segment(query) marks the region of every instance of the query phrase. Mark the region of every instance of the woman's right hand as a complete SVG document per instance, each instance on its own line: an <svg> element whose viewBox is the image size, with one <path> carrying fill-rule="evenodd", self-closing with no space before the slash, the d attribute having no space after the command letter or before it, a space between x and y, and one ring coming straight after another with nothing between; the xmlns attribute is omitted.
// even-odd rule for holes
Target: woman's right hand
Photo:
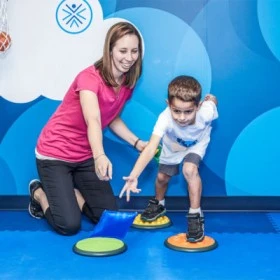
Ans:
<svg viewBox="0 0 280 280"><path fill-rule="evenodd" d="M138 144L134 147L140 152L142 152L144 150L148 143L148 141L144 141L140 139L137 143Z"/></svg>
<svg viewBox="0 0 280 280"><path fill-rule="evenodd" d="M112 179L112 164L108 158L105 154L101 154L103 155L98 156L94 159L95 169L95 171L97 175L100 180L108 181L108 180Z"/></svg>

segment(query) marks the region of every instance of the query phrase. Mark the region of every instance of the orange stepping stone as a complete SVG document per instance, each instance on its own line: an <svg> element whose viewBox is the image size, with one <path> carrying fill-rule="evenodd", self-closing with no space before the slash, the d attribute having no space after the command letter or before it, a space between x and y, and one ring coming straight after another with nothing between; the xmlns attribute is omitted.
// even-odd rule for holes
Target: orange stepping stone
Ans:
<svg viewBox="0 0 280 280"><path fill-rule="evenodd" d="M179 251L192 252L198 252L209 251L215 249L218 245L216 241L212 238L208 236L205 236L203 240L198 242L192 243L194 242L188 242L186 239L186 233L180 233L175 235L171 236L165 240L164 245L169 248L175 250Z"/></svg>

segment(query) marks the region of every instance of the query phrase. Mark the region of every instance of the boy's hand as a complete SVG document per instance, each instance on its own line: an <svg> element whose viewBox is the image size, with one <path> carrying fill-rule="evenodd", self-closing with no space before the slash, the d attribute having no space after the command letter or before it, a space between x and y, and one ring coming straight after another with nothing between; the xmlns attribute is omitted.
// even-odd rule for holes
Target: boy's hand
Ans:
<svg viewBox="0 0 280 280"><path fill-rule="evenodd" d="M119 198L122 198L123 195L126 191L126 201L128 202L130 199L130 192L137 193L138 193L142 190L137 188L138 182L137 178L134 178L130 176L126 177L123 177L123 178L126 182L119 195Z"/></svg>
<svg viewBox="0 0 280 280"><path fill-rule="evenodd" d="M207 94L204 99L204 101L211 101L215 103L217 106L218 101L217 103L217 98L213 95L211 94Z"/></svg>

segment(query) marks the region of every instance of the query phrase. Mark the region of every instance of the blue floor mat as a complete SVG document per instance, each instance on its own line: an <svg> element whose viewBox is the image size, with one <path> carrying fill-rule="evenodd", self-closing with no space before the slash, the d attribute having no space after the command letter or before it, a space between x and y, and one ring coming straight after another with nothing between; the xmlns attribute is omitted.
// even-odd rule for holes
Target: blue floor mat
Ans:
<svg viewBox="0 0 280 280"><path fill-rule="evenodd" d="M87 220L83 218L82 230L74 236L62 236L57 234L50 229L45 220L36 220L31 218L26 211L16 212L0 211L0 238L1 242L0 259L0 279L23 280L28 279L57 279L61 280L65 279L132 280L257 280L280 280L280 267L278 261L280 253L280 236L278 229L280 218L280 213L206 213L207 234L216 239L219 246L215 250L199 253L189 253L171 250L164 246L165 239L172 235L185 231L186 225L185 213L167 213L173 223L171 227L155 230L144 230L131 228L123 241L128 245L128 250L122 254L109 257L87 257L78 255L72 252L73 245L78 241L88 237L94 226Z"/></svg>
<svg viewBox="0 0 280 280"><path fill-rule="evenodd" d="M211 235L219 242L219 247L212 251L201 253L187 253L170 250L163 245L163 241L175 232L164 231L143 232L137 231L129 232L124 240L128 247L127 251L123 254L110 257L86 257L74 254L71 249L75 243L86 236L84 231L78 235L70 237L65 237L49 232L35 232L5 231L0 233L1 240L6 242L1 245L0 260L1 266L0 279L96 279L100 280L107 279L117 279L163 280L209 279L218 280L241 280L266 279L273 280L280 279L280 270L278 260L280 252L280 246L274 246L280 242L280 236L275 234L215 234Z"/></svg>
<svg viewBox="0 0 280 280"><path fill-rule="evenodd" d="M278 232L280 233L280 213L268 213L267 216L271 223L277 231Z"/></svg>

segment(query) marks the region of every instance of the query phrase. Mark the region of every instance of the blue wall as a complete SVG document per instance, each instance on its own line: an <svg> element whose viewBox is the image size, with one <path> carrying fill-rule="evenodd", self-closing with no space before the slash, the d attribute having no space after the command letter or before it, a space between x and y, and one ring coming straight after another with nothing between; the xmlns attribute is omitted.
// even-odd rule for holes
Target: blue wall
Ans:
<svg viewBox="0 0 280 280"><path fill-rule="evenodd" d="M280 74L280 31L279 27L280 1L264 0L255 1L207 0L182 1L148 0L113 1L101 0L100 4L103 11L104 20L119 18L125 19L135 24L143 36L145 48L143 74L132 99L126 106L122 116L130 128L142 138L148 139L158 115L164 108L168 82L174 77L181 74L193 75L201 81L203 88L203 95L210 92L218 97L219 120L215 121L210 145L201 170L204 188L203 194L207 196L280 196L279 161L280 151L279 144L280 96L278 86ZM48 98L45 94L38 93L39 97L27 102L15 102L3 95L0 99L0 195L26 195L28 182L37 176L34 153L37 138L41 129L61 101ZM112 185L117 195L123 185L122 176L128 174L138 155L136 151L106 130L104 140L106 151L114 165ZM141 195L152 195L154 191L154 181L157 171L156 162L151 162L140 179ZM167 195L184 196L186 192L185 183L181 175L173 178Z"/></svg>

